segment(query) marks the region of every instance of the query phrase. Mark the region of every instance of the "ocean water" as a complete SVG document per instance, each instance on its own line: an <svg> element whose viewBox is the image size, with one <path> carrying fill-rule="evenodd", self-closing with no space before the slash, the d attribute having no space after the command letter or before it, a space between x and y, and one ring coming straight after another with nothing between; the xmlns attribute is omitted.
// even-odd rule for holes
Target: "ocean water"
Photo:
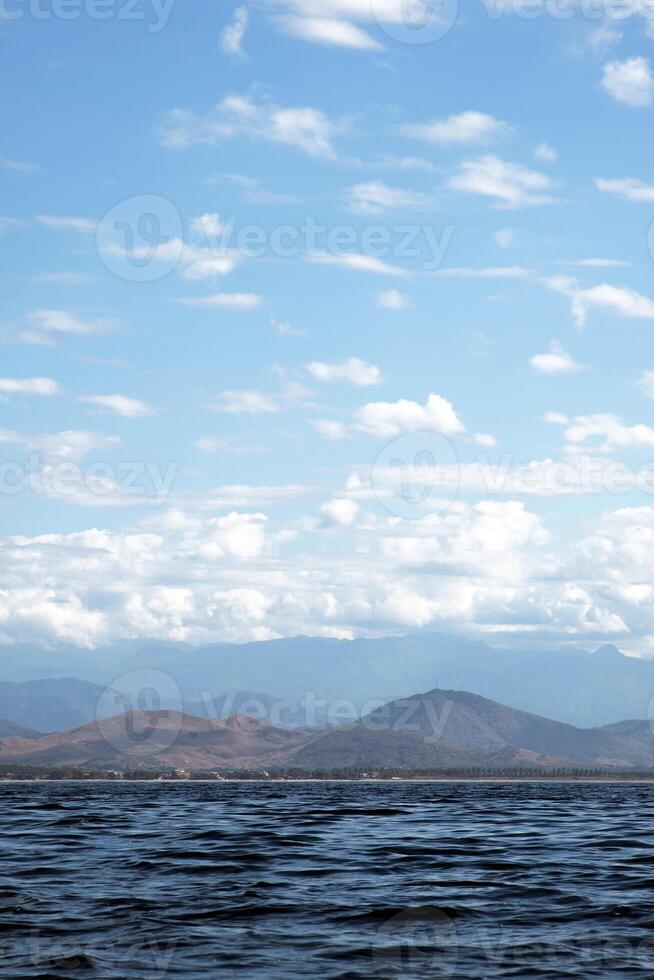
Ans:
<svg viewBox="0 0 654 980"><path fill-rule="evenodd" d="M0 976L15 978L206 978L563 977L654 977L654 789L651 785L499 783L317 783L283 784L0 783Z"/></svg>

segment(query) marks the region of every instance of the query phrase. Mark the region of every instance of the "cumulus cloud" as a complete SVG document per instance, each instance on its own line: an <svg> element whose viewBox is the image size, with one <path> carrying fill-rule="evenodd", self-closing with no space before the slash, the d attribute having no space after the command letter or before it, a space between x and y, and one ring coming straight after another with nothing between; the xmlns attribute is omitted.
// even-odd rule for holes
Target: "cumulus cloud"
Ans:
<svg viewBox="0 0 654 980"><path fill-rule="evenodd" d="M615 415L608 413L585 416L578 416L571 420L565 433L567 451L577 451L591 444L592 448L601 452L609 453L619 450L654 449L654 428L643 424L625 425L621 419Z"/></svg>
<svg viewBox="0 0 654 980"><path fill-rule="evenodd" d="M486 144L509 135L513 130L507 123L496 119L492 116L478 111L466 111L443 119L422 123L405 124L402 128L403 134L434 143L461 145Z"/></svg>
<svg viewBox="0 0 654 980"><path fill-rule="evenodd" d="M465 428L451 403L441 396L431 393L424 405L403 398L395 402L373 402L360 407L354 414L352 422L348 424L330 420L318 420L313 424L323 438L335 440L358 434L382 438L390 438L408 433L421 432L434 432L444 436L460 435L465 433Z"/></svg>
<svg viewBox="0 0 654 980"><path fill-rule="evenodd" d="M242 137L258 142L268 142L292 146L312 157L335 159L336 155L332 142L339 128L322 111L308 107L292 108L283 107L270 102L257 102L249 96L229 95L205 116L197 116L188 110L176 109L169 112L161 134L163 145L178 149L197 144L217 144L227 139Z"/></svg>
<svg viewBox="0 0 654 980"><path fill-rule="evenodd" d="M324 524L328 526L348 527L353 524L360 510L359 504L354 500L347 498L335 498L331 500L323 503L320 508L320 512L323 519Z"/></svg>
<svg viewBox="0 0 654 980"><path fill-rule="evenodd" d="M350 358L340 363L312 362L306 365L307 371L316 379L323 382L332 382L345 381L357 386L363 387L382 383L384 379L382 373L379 368L358 358Z"/></svg>
<svg viewBox="0 0 654 980"><path fill-rule="evenodd" d="M582 287L573 279L566 277L554 277L544 281L549 288L570 298L573 316L578 327L586 326L589 310L594 309L607 310L629 318L654 319L654 300L630 288L618 287L605 283L592 287Z"/></svg>
<svg viewBox="0 0 654 980"><path fill-rule="evenodd" d="M534 156L538 159L544 162L553 164L557 162L558 158L558 155L555 149L545 142L543 142L536 146L534 152Z"/></svg>
<svg viewBox="0 0 654 980"><path fill-rule="evenodd" d="M376 305L382 308L397 311L405 310L411 306L411 300L409 296L396 289L388 289L390 290L381 291L375 295L375 301Z"/></svg>
<svg viewBox="0 0 654 980"><path fill-rule="evenodd" d="M604 67L601 84L607 93L616 101L631 107L645 107L651 104L654 91L654 82L649 61L643 57L633 57L623 62L615 61L607 63Z"/></svg>
<svg viewBox="0 0 654 980"><path fill-rule="evenodd" d="M549 192L553 186L553 180L547 175L527 168L518 164L505 161L493 155L487 155L480 158L463 162L458 173L449 179L448 185L452 190L486 196L496 199L498 207L513 208L540 205L551 203L554 199Z"/></svg>
<svg viewBox="0 0 654 980"><path fill-rule="evenodd" d="M538 373L548 375L557 375L576 374L586 369L585 366L576 361L556 342L552 342L549 352L535 355L530 359L530 366Z"/></svg>

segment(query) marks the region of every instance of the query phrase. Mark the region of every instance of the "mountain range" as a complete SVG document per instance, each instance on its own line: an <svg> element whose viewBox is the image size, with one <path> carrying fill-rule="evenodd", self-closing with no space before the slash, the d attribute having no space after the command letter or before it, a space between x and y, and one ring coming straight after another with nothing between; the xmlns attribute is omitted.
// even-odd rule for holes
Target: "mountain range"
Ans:
<svg viewBox="0 0 654 980"><path fill-rule="evenodd" d="M390 701L353 723L316 732L277 726L241 713L223 720L202 718L170 709L141 712L129 711L62 732L34 737L34 733L3 736L0 742L0 766L86 766L92 769L181 769L201 771L274 768L329 771L347 768L362 769L390 767L411 770L432 770L441 768L590 767L623 770L654 770L654 735L648 722L633 720L587 730L512 708L468 692L434 689L427 693Z"/></svg>
<svg viewBox="0 0 654 980"><path fill-rule="evenodd" d="M572 647L544 650L496 649L483 642L447 634L419 633L402 636L349 640L305 636L244 644L217 644L195 647L177 643L125 643L89 651L70 646L48 650L27 645L0 647L0 677L13 682L74 679L136 695L143 683L142 670L153 671L170 679L176 698L167 697L166 704L191 713L212 714L205 708L214 698L223 699L218 715L229 701L229 714L239 711L232 692L266 692L256 697L294 702L296 724L304 724L301 705L308 697L327 706L344 698L355 707L357 716L367 712L372 701L386 701L435 688L470 691L512 707L583 727L611 724L627 718L648 719L654 691L654 660L623 656L615 646L604 646L593 652ZM18 714L3 698L0 685L0 715L46 732L60 727L64 718L24 707ZM64 695L62 687L46 696L63 697L70 709L66 724L73 725L93 719L81 690ZM329 721L325 714L317 720Z"/></svg>

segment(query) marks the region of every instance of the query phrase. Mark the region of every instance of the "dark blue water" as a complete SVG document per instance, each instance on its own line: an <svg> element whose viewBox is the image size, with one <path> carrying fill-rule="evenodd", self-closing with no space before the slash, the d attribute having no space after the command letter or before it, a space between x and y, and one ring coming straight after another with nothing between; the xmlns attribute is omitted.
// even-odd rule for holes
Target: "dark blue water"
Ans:
<svg viewBox="0 0 654 980"><path fill-rule="evenodd" d="M0 975L4 977L98 978L225 977L253 978L516 977L654 977L654 787L644 785L570 784L221 784L1 783Z"/></svg>

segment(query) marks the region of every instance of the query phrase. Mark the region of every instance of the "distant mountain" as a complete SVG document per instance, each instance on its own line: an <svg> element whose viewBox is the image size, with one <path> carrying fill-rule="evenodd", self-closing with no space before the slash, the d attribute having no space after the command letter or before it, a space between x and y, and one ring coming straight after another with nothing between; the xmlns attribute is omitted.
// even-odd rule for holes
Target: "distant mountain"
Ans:
<svg viewBox="0 0 654 980"><path fill-rule="evenodd" d="M16 736L25 739L31 739L38 738L42 734L27 727L12 721L0 717L0 739Z"/></svg>
<svg viewBox="0 0 654 980"><path fill-rule="evenodd" d="M218 767L235 768L278 764L295 747L306 739L307 735L273 727L247 716L235 715L223 722L212 721L172 711L131 712L62 732L30 740L23 738L8 738L0 741L0 765L67 766L106 769L180 768L194 770L211 770Z"/></svg>
<svg viewBox="0 0 654 980"><path fill-rule="evenodd" d="M434 690L394 701L369 713L356 723L319 733L276 727L241 713L222 721L196 717L171 710L155 712L129 712L74 729L33 739L12 737L0 740L0 765L83 766L100 769L175 768L194 770L286 767L329 771L344 768L392 768L419 769L524 766L549 766L654 769L654 736L647 722L629 721L592 729L583 729L511 708L467 692Z"/></svg>
<svg viewBox="0 0 654 980"><path fill-rule="evenodd" d="M13 679L74 676L99 684L112 684L122 691L137 693L142 684L141 669L153 669L171 678L180 695L167 706L195 710L215 697L229 700L233 692L264 691L272 703L287 699L293 706L293 721L287 709L284 723L305 724L307 713L316 714L316 702L323 702L319 722L326 721L329 709L343 699L352 706L351 720L372 710L371 702L385 702L423 690L441 689L471 691L505 705L583 727L611 724L629 718L646 720L654 709L654 661L623 656L614 646L603 646L593 654L577 648L541 650L503 650L458 636L434 633L347 641L320 637L300 637L245 644L217 644L194 648L181 644L158 643L118 645L93 651L66 648L53 650L0 647L0 676Z"/></svg>
<svg viewBox="0 0 654 980"><path fill-rule="evenodd" d="M96 719L100 699L105 692L105 687L73 678L60 679L43 679L16 683L0 681L0 717L24 725L41 733L65 730Z"/></svg>

